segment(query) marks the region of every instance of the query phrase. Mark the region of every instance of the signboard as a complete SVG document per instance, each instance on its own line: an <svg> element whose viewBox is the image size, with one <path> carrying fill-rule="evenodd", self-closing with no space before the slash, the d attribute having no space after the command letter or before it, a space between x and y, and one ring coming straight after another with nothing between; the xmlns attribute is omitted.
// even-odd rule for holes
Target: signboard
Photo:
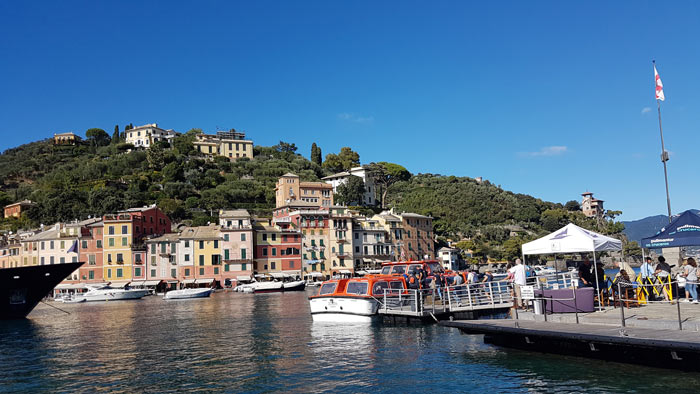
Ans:
<svg viewBox="0 0 700 394"><path fill-rule="evenodd" d="M520 286L520 290L521 298L525 300L530 300L535 299L534 288L534 286Z"/></svg>

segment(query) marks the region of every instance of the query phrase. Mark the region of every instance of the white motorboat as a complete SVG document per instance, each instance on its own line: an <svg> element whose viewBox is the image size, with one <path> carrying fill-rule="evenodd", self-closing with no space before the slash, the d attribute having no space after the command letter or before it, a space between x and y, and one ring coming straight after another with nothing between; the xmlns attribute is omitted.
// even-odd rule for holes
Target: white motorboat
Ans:
<svg viewBox="0 0 700 394"><path fill-rule="evenodd" d="M54 301L58 302L67 303L78 303L87 301L81 296L79 295L63 295L63 296L55 298Z"/></svg>
<svg viewBox="0 0 700 394"><path fill-rule="evenodd" d="M202 298L209 297L214 289L208 288L193 288L195 289L190 289L174 290L167 292L164 297L165 300L180 299L187 299Z"/></svg>
<svg viewBox="0 0 700 394"><path fill-rule="evenodd" d="M133 289L113 288L108 285L96 287L88 286L88 291L81 296L75 299L83 298L86 301L106 301L139 299L149 294L149 289Z"/></svg>

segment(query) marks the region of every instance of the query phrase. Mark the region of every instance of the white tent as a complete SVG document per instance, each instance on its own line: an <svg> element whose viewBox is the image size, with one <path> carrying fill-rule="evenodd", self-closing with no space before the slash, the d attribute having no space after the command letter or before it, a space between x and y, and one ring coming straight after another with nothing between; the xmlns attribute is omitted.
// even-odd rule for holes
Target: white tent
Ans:
<svg viewBox="0 0 700 394"><path fill-rule="evenodd" d="M608 251L618 251L622 250L622 241L617 239L605 236L579 227L570 222L568 225L546 236L522 245L522 250L523 258L525 255L548 254L569 253L578 253L593 252L594 268L594 273L596 281L596 288L600 289L598 281L597 268L597 260L595 252Z"/></svg>
<svg viewBox="0 0 700 394"><path fill-rule="evenodd" d="M609 251L618 251L622 249L622 243L620 240L605 236L579 227L571 223L566 226L546 236L522 245L522 249L523 255L546 254L571 253Z"/></svg>

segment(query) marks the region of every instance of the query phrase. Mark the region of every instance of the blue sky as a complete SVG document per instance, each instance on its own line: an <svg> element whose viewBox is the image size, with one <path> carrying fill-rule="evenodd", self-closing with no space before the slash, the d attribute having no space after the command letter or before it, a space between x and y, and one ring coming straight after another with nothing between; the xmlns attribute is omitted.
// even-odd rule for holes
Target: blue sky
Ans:
<svg viewBox="0 0 700 394"><path fill-rule="evenodd" d="M651 59L656 59L668 99L662 104L673 212L700 207L697 157L700 144L700 6L693 2L520 2L468 2L284 1L229 2L195 1L37 2L0 2L0 136L0 150L67 131L82 133L94 126L111 132L115 125L153 123L182 132L197 126L208 132L231 128L243 130L259 145L272 145L281 140L294 142L307 157L312 141L320 145L325 155L348 145L360 153L362 162L389 161L404 164L411 172L481 176L506 189L562 203L589 189L606 202L606 209L623 210L626 221L665 212L666 207Z"/></svg>

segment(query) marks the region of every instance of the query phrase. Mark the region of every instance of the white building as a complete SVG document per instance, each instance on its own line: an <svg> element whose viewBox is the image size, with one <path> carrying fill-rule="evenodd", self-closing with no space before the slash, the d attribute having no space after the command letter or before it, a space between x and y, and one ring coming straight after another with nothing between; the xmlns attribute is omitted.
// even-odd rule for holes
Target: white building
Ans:
<svg viewBox="0 0 700 394"><path fill-rule="evenodd" d="M177 134L173 129L166 130L159 128L157 124L155 123L139 126L125 132L126 137L125 142L133 145L137 148L148 148L154 144L161 141L165 141L172 145L172 141Z"/></svg>
<svg viewBox="0 0 700 394"><path fill-rule="evenodd" d="M391 261L393 256L397 254L396 247L387 238L387 232L383 225L377 220L366 218L355 218L353 224L353 241L352 239L356 270L361 268L366 269L376 269L381 268L382 263Z"/></svg>
<svg viewBox="0 0 700 394"><path fill-rule="evenodd" d="M442 265L445 270L459 270L459 250L455 248L443 247L438 250L438 258L441 262Z"/></svg>
<svg viewBox="0 0 700 394"><path fill-rule="evenodd" d="M371 206L376 204L375 191L376 193L375 186L372 181L367 175L367 171L364 167L361 166L352 168L348 171L338 173L322 178L323 181L333 186L333 192L337 194L337 187L342 184L345 183L350 176L357 176L363 180L365 187L365 193L363 197L363 201L359 202L359 205Z"/></svg>

